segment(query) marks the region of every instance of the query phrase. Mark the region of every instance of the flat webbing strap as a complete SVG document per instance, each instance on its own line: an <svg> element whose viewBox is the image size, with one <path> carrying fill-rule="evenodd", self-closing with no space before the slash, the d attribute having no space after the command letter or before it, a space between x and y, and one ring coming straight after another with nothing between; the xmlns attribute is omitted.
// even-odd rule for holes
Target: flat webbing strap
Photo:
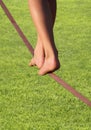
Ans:
<svg viewBox="0 0 91 130"><path fill-rule="evenodd" d="M5 13L9 19L16 30L25 44L33 56L34 53L34 50L30 43L27 39L26 37L20 28L11 14L6 6L2 0L0 0L0 4ZM70 92L76 97L78 98L90 107L91 107L91 101L87 98L72 87L59 77L55 74L53 73L49 73L48 75L52 78L58 83L61 85Z"/></svg>

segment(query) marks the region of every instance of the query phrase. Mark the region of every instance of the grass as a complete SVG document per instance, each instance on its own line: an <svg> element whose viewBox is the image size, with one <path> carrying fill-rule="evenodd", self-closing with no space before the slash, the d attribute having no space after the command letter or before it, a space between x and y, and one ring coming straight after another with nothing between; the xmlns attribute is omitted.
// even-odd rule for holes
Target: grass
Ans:
<svg viewBox="0 0 91 130"><path fill-rule="evenodd" d="M0 130L90 130L91 128L91 108L90 108L78 99L71 94L61 86L52 79L47 76L47 75L42 77L37 75L37 68L31 68L27 65L32 57L13 27L5 15L2 9L0 7ZM59 58L61 62L62 66L60 70L54 72L63 79L69 84L84 95L91 100L91 55L91 35L90 37L91 31L91 16L90 18L91 10L91 0L58 0L58 9L56 22L54 30L56 43L59 53ZM29 13L27 1L15 0L11 1L4 0L7 6L19 25L22 29L34 47L36 42L36 32L34 27Z"/></svg>

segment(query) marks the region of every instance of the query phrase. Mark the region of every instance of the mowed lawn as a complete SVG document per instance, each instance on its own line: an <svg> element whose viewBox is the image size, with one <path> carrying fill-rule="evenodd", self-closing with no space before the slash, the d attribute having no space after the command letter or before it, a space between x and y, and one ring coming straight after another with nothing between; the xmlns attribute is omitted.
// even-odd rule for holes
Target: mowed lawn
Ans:
<svg viewBox="0 0 91 130"><path fill-rule="evenodd" d="M36 67L29 67L28 65L30 60L32 56L15 30L6 16L4 12L0 6L0 130L91 130L91 108L75 97L69 92L56 82L47 75L45 76L40 76L37 74L38 70ZM57 0L58 4L56 23L54 28L54 32L56 45L58 49L60 62L61 62L61 67L58 71L54 72L74 88L85 96L91 101L91 0ZM35 47L36 41L36 32L29 12L28 3L26 0L3 0L16 20L18 24L21 28L34 48Z"/></svg>

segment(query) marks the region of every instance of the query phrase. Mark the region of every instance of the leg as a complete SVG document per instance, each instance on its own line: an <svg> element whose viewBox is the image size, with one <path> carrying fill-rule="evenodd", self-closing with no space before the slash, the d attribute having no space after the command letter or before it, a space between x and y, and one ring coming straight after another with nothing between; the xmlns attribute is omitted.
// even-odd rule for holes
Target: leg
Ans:
<svg viewBox="0 0 91 130"><path fill-rule="evenodd" d="M44 62L40 70L39 69L39 74L42 75L43 75L51 71L53 71L59 68L60 64L59 63L57 52L57 49L56 49L53 35L52 20L51 14L48 2L47 0L46 1L44 0L29 0L29 4L32 17L36 27L38 33L41 39L43 45L45 57Z"/></svg>
<svg viewBox="0 0 91 130"><path fill-rule="evenodd" d="M31 66L38 66L36 67L41 68L44 62L44 56L45 58L44 54L44 50L42 42L38 33L36 48L35 46L34 53L34 55L32 59L29 64Z"/></svg>
<svg viewBox="0 0 91 130"><path fill-rule="evenodd" d="M50 10L52 19L52 25L53 27L55 22L56 16L57 5L56 0L48 0Z"/></svg>
<svg viewBox="0 0 91 130"><path fill-rule="evenodd" d="M42 44L42 40L40 38L38 34L38 38L36 46L34 52L34 56L31 61L29 65L31 66L36 65L39 67L37 68L41 68L43 64L44 60L44 49ZM48 0L48 4L50 9L52 21L52 28L54 26L56 15L56 0Z"/></svg>

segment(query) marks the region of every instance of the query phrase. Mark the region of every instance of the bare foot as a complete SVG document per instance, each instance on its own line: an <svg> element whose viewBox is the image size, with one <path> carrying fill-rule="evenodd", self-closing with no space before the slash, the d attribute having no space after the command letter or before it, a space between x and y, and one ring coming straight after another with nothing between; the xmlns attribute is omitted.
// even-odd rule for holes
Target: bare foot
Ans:
<svg viewBox="0 0 91 130"><path fill-rule="evenodd" d="M60 68L60 63L58 59L59 58L52 57L54 58L50 57L49 58L45 58L44 64L43 65L39 71L38 74L40 75L44 75L50 72L52 72Z"/></svg>
<svg viewBox="0 0 91 130"><path fill-rule="evenodd" d="M35 65L39 68L41 68L44 62L44 52L43 45L42 44L38 42L34 51L34 56L30 62L29 65L31 66L35 66Z"/></svg>

